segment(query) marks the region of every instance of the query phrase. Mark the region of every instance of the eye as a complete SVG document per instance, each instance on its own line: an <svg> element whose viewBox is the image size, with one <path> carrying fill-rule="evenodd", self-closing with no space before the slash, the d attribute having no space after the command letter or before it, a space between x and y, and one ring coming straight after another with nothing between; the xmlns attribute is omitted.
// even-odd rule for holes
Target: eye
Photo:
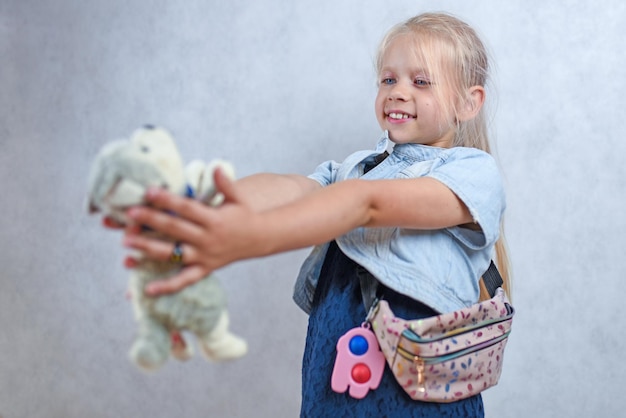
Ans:
<svg viewBox="0 0 626 418"><path fill-rule="evenodd" d="M388 77L381 80L380 84L385 85L391 85L395 84L396 80L394 78Z"/></svg>
<svg viewBox="0 0 626 418"><path fill-rule="evenodd" d="M427 79L420 77L419 77L414 80L414 84L419 87L428 87L432 85L431 81Z"/></svg>

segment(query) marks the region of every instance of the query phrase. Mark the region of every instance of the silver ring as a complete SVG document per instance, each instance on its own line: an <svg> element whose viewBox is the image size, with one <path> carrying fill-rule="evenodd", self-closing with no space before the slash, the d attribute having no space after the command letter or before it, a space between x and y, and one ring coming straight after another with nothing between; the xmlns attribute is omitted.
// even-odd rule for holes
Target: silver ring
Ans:
<svg viewBox="0 0 626 418"><path fill-rule="evenodd" d="M182 264L183 254L182 244L180 242L176 242L174 245L172 252L169 258L169 262L175 263Z"/></svg>

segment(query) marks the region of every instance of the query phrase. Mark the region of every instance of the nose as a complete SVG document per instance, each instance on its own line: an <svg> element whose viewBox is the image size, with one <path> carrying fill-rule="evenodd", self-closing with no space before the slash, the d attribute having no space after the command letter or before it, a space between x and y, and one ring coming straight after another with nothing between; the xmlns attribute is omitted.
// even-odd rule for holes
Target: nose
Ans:
<svg viewBox="0 0 626 418"><path fill-rule="evenodd" d="M397 100L402 101L404 101L408 99L408 94L406 86L401 83L397 83L395 84L394 84L390 92L389 93L388 100L391 101Z"/></svg>

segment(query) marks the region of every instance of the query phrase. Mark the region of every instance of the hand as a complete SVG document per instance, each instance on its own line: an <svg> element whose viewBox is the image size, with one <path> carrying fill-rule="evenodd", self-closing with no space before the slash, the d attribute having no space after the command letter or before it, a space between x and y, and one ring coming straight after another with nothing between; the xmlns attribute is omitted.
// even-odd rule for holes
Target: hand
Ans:
<svg viewBox="0 0 626 418"><path fill-rule="evenodd" d="M216 170L214 178L217 189L225 196L224 203L216 208L210 207L198 201L175 195L161 189L150 189L146 195L146 199L153 207L139 206L131 208L127 214L134 224L145 225L181 243L183 255L182 262L184 266L180 273L169 279L150 283L145 289L146 293L154 296L178 291L185 287L198 281L215 270L234 261L259 255L263 240L254 237L263 235L257 233L261 224L257 213L243 203L234 184L220 170ZM140 251L146 258L164 261L168 259L172 253L174 243L145 237L136 227L125 229L124 246ZM133 267L134 263L127 259L126 266Z"/></svg>

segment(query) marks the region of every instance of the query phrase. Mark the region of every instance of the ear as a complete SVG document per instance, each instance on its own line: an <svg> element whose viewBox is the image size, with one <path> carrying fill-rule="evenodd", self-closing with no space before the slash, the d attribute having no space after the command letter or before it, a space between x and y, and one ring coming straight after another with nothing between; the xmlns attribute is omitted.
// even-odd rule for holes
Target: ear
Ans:
<svg viewBox="0 0 626 418"><path fill-rule="evenodd" d="M457 116L457 120L460 122L464 122L473 119L478 114L482 107L484 103L485 97L485 89L481 86L473 86L468 90L468 94L464 101Z"/></svg>

